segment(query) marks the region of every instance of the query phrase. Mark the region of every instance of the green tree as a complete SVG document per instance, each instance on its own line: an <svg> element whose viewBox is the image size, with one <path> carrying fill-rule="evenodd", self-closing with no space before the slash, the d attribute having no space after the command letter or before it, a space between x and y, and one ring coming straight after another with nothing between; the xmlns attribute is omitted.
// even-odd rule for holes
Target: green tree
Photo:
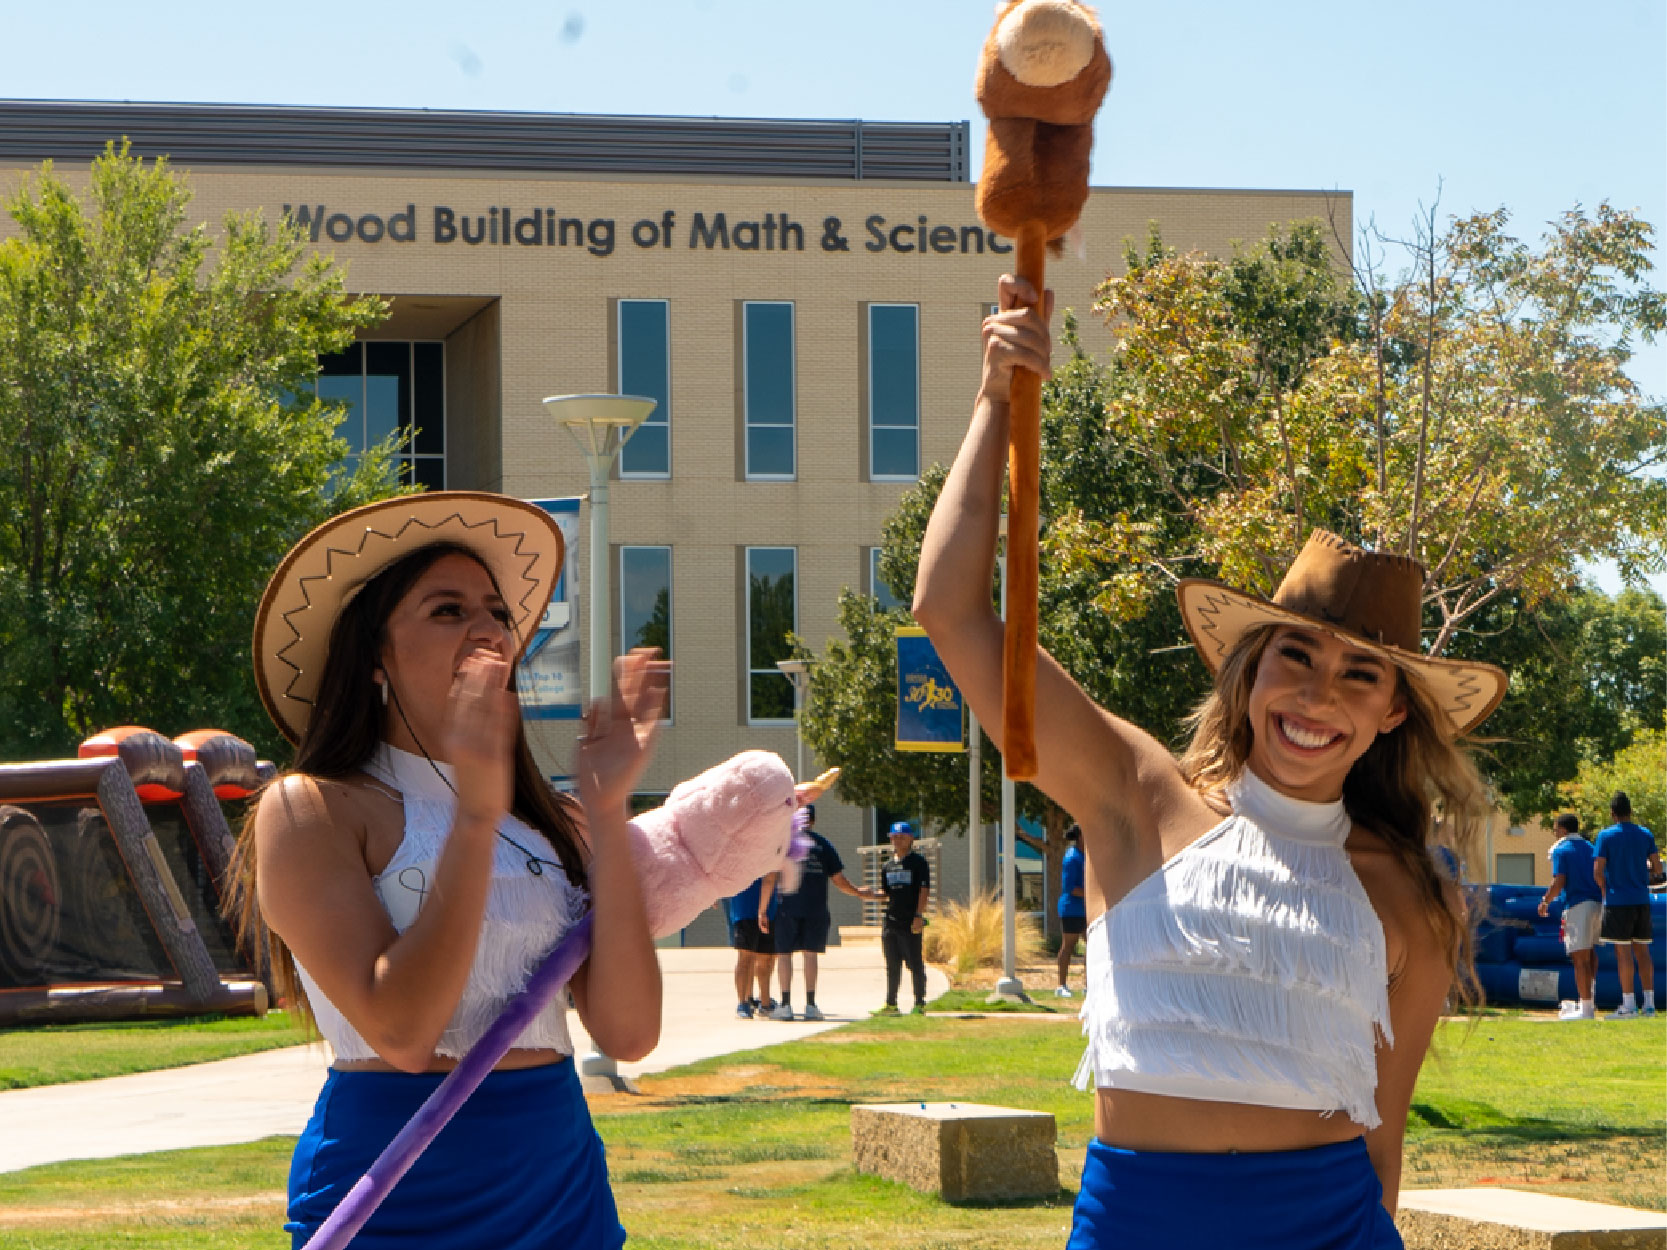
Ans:
<svg viewBox="0 0 1667 1250"><path fill-rule="evenodd" d="M1117 569L1101 590L1107 609L1132 616L1177 576L1202 573L1268 592L1312 526L1323 525L1370 546L1408 552L1424 561L1431 652L1439 654L1491 603L1515 592L1530 607L1570 585L1581 562L1613 558L1629 579L1663 568L1667 483L1650 472L1667 456L1662 404L1645 398L1625 371L1637 342L1652 340L1667 324L1667 299L1647 285L1653 229L1635 216L1603 206L1593 215L1573 209L1533 249L1509 235L1504 211L1458 219L1439 232L1433 214L1404 248L1406 274L1390 281L1371 238L1364 241L1355 290L1327 289L1331 271L1307 233L1228 261L1154 247L1100 287L1096 306L1111 324L1123 384L1110 411L1111 429L1156 479L1167 524L1137 514L1092 520L1054 539ZM1317 331L1332 334L1323 353L1310 350ZM1332 313L1347 298L1353 317L1338 323Z"/></svg>
<svg viewBox="0 0 1667 1250"><path fill-rule="evenodd" d="M343 469L346 445L333 434L341 411L313 397L319 359L386 315L381 300L346 296L340 271L305 249L299 230L248 214L227 216L218 232L187 220L190 191L163 159L146 165L122 145L94 161L80 196L45 163L5 204L18 233L0 243L0 677L0 751L6 757L65 754L90 732L119 723L145 723L171 734L207 724L228 728L271 752L279 745L256 698L247 649L254 608L267 576L293 540L328 514L396 491L388 444Z"/></svg>
<svg viewBox="0 0 1667 1250"><path fill-rule="evenodd" d="M1631 743L1608 760L1583 762L1575 778L1561 787L1562 798L1581 816L1583 829L1596 830L1610 825L1609 800L1617 790L1627 793L1633 807L1633 821L1653 831L1658 848L1667 845L1667 800L1662 783L1667 773L1667 731L1659 724L1637 732Z"/></svg>
<svg viewBox="0 0 1667 1250"><path fill-rule="evenodd" d="M1629 746L1639 730L1661 723L1667 711L1667 624L1662 597L1650 590L1627 590L1614 597L1588 587L1578 586L1568 593L1528 608L1520 592L1500 597L1474 617L1474 628L1458 635L1448 653L1461 658L1484 658L1507 669L1513 677L1507 697L1483 729L1490 742L1481 762L1513 819L1547 818L1561 809L1560 786L1573 780L1584 761L1608 761Z"/></svg>

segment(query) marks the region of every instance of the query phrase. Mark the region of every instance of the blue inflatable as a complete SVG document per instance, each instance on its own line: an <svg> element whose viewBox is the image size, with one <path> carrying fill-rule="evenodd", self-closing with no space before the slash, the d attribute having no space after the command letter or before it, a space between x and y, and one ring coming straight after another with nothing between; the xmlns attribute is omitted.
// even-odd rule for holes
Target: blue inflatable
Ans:
<svg viewBox="0 0 1667 1250"><path fill-rule="evenodd" d="M1550 906L1546 918L1537 914L1544 887L1492 885L1485 888L1485 916L1478 928L1475 947L1476 973L1488 1004L1550 1007L1577 997L1572 963L1567 956L1561 937L1562 902ZM1658 1004L1667 1004L1667 898L1657 895L1651 901L1653 936L1649 951L1656 973ZM1621 989L1617 977L1614 947L1600 943L1597 949L1596 1001L1599 1008L1610 1009L1619 1005Z"/></svg>

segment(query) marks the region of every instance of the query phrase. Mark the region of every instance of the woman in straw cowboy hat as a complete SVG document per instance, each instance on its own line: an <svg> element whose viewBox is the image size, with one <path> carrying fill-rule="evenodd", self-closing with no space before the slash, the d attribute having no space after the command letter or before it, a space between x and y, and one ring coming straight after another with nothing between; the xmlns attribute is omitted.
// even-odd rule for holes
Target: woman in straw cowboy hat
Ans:
<svg viewBox="0 0 1667 1250"><path fill-rule="evenodd" d="M1316 531L1270 601L1209 581L1180 584L1181 613L1215 686L1192 718L1192 743L1178 759L1149 734L1096 704L1046 653L1037 654L1037 784L1078 821L1088 862L1088 991L1082 1014L1088 1046L1078 1080L1097 1085L1095 1127L1077 1204L1070 1246L1277 1247L1281 1250L1400 1246L1392 1220L1409 1102L1430 1035L1468 951L1465 906L1430 851L1437 809L1443 838L1462 853L1484 812L1482 786L1458 740L1498 705L1507 679L1493 667L1426 658L1420 650L1421 565ZM999 312L985 321L983 377L970 428L934 511L924 543L913 609L984 725L1000 727L1003 630L989 599L1007 432L1005 396L1015 366L1048 375L1052 340L1029 284L1003 277Z"/></svg>
<svg viewBox="0 0 1667 1250"><path fill-rule="evenodd" d="M474 492L439 492L383 501L342 514L303 537L271 577L253 631L257 685L268 712L297 750L291 771L265 790L240 839L246 923L256 907L271 931L279 978L334 1049L335 1061L292 1163L288 1229L301 1247L416 1108L489 1025L550 948L588 907L594 914L593 953L569 985L580 1016L599 1048L624 1060L642 1057L659 1039L660 975L626 835L626 801L646 761L666 686L666 666L636 654L617 663L613 695L591 705L576 763L582 806L552 793L528 751L514 690L514 663L543 613L563 563L562 535L544 511L514 499ZM564 1004L547 1006L357 1237L355 1246L617 1246L623 1241L601 1150L572 1066Z"/></svg>

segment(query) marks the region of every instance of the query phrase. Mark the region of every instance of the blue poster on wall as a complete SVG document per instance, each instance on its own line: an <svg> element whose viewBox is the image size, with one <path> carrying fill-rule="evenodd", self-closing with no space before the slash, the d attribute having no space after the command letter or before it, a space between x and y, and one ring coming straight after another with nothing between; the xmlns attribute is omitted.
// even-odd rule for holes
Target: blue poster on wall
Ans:
<svg viewBox="0 0 1667 1250"><path fill-rule="evenodd" d="M580 498L569 498L528 500L551 514L560 529L565 543L564 565L548 606L525 651L517 677L523 717L530 720L577 720L582 713L584 691L580 661L580 643L577 625L579 608L576 573L576 555Z"/></svg>
<svg viewBox="0 0 1667 1250"><path fill-rule="evenodd" d="M962 698L923 628L899 626L896 631L896 649L898 685L895 745L898 751L956 753L964 751Z"/></svg>

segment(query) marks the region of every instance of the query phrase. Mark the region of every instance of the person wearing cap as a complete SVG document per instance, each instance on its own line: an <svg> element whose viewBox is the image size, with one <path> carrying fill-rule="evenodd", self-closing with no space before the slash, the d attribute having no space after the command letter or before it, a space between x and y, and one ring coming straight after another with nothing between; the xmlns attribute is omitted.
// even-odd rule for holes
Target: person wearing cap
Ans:
<svg viewBox="0 0 1667 1250"><path fill-rule="evenodd" d="M540 620L564 561L561 532L544 510L515 499L479 492L432 492L382 501L340 514L301 539L272 576L258 610L253 640L258 691L276 725L296 747L292 767L263 791L236 849L243 934L267 925L280 990L333 1048L333 1064L291 1164L287 1230L301 1247L585 911L593 918L592 952L567 987L597 1048L622 1060L642 1058L660 1033L661 979L626 828L628 799L648 759L665 697L668 667L639 652L615 662L613 691L589 706L575 764L580 800L556 795L529 752L515 692L515 663ZM599 1143L574 1068L563 994L544 1008L353 1240L355 1248L619 1246L624 1240Z"/></svg>
<svg viewBox="0 0 1667 1250"><path fill-rule="evenodd" d="M1554 827L1560 838L1548 852L1553 876L1538 907L1539 916L1546 917L1551 904L1562 896L1565 904L1562 916L1563 940L1575 972L1577 1001L1560 1003L1560 1020L1595 1019L1596 943L1603 912L1603 894L1595 879L1593 845L1579 834L1579 817L1567 812L1555 818Z"/></svg>
<svg viewBox="0 0 1667 1250"><path fill-rule="evenodd" d="M1420 642L1425 569L1409 555L1368 549L1315 529L1270 597L1198 578L1178 583L1180 615L1214 685L1191 719L1192 742L1178 759L1152 734L1097 705L1046 651L1035 651L1036 785L1079 822L1086 859L1087 965L1083 1023L1088 1042L1078 1081L1096 1088L1095 1122L1074 1214L1069 1247L1160 1244L1175 1250L1288 1250L1401 1245L1393 1221L1410 1099L1432 1032L1451 990L1463 997L1470 932L1460 890L1431 854L1439 809L1441 838L1463 857L1485 824L1487 796L1462 741L1501 701L1508 678L1490 665L1425 656ZM996 313L985 320L983 371L969 431L939 494L924 539L912 610L988 733L1002 735L1003 628L991 600L1013 370L1051 375L1050 295L1004 275Z"/></svg>
<svg viewBox="0 0 1667 1250"><path fill-rule="evenodd" d="M903 964L907 964L911 975L914 1014L925 1014L926 978L922 946L930 893L930 868L925 858L912 849L916 838L915 828L908 820L892 823L888 835L893 855L881 868L881 888L886 899L882 922L881 943L886 965L886 1002L875 1014L899 1015L898 994Z"/></svg>
<svg viewBox="0 0 1667 1250"><path fill-rule="evenodd" d="M1073 823L1067 830L1065 836L1068 846L1061 864L1061 876L1057 910L1061 923L1062 936L1057 959L1058 984L1055 997L1065 998L1073 997L1068 982L1070 964L1075 955L1080 938L1087 926L1084 885L1085 863L1080 844L1080 827Z"/></svg>

